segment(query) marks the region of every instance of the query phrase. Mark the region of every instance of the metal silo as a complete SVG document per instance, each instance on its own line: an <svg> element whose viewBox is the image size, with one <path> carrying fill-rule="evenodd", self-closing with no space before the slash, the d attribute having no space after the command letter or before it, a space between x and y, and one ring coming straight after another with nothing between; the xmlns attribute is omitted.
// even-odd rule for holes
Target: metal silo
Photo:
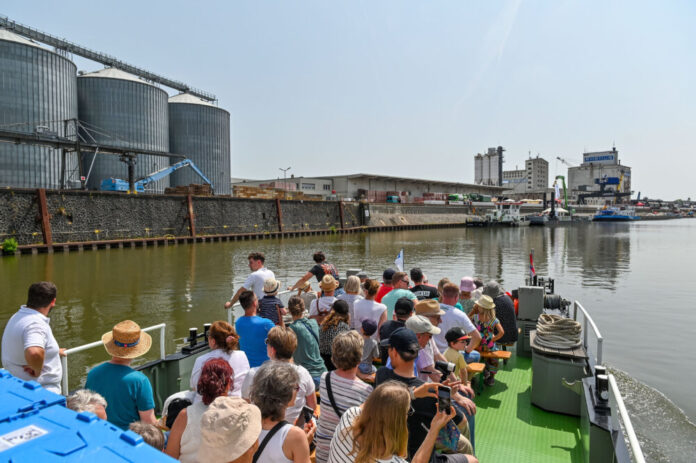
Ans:
<svg viewBox="0 0 696 463"><path fill-rule="evenodd" d="M85 141L131 149L137 153L138 149L169 152L169 144L167 92L133 75L114 68L107 68L96 72L77 76L78 114L84 129L81 133ZM86 154L83 159L83 172L89 173L88 188L97 190L103 179L112 177L127 180L127 165L114 155L98 155ZM135 170L136 180L169 165L169 158L161 156L138 155ZM162 193L169 184L169 176L148 185L147 192Z"/></svg>
<svg viewBox="0 0 696 463"><path fill-rule="evenodd" d="M74 134L74 126L64 121L77 118L76 66L69 59L42 47L31 41L4 29L0 29L0 129L19 132L51 134L62 136ZM0 186L32 188L59 188L61 181L61 150L37 145L0 143ZM70 176L79 181L79 175L76 171L77 162L74 153L66 156L66 177Z"/></svg>
<svg viewBox="0 0 696 463"><path fill-rule="evenodd" d="M169 98L169 140L171 152L184 155L191 159L206 176L210 179L214 186L215 194L230 195L230 114L224 110L190 94L183 93ZM171 182L172 186L188 185L192 183L201 184L202 180L197 174L190 169L185 168L177 171L172 175Z"/></svg>

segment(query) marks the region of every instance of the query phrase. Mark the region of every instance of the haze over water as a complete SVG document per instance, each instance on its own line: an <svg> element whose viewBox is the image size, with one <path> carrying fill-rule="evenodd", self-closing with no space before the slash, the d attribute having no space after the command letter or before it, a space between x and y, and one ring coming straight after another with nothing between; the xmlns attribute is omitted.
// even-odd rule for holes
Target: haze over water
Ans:
<svg viewBox="0 0 696 463"><path fill-rule="evenodd" d="M696 422L696 405L692 390L696 375L691 352L696 333L696 313L693 301L693 263L696 259L696 219L659 222L592 224L555 228L515 228L451 229L309 237L275 240L199 244L137 249L119 249L0 258L1 329L26 298L27 285L38 280L53 280L59 288L58 301L50 320L60 347L72 347L97 340L123 318L137 321L142 327L167 322L167 351L172 352L188 333L188 328L227 317L222 306L249 273L246 256L250 251L261 251L284 288L293 283L310 268L312 252L322 249L343 274L350 268L361 268L377 279L403 247L407 267L420 266L435 285L442 276L457 281L466 274L500 281L507 291L521 285L528 270L528 250L534 249L537 275L556 278L556 293L570 300L578 300L591 312L604 338L604 362L631 375L620 380L641 437L673 457L657 458L663 461L687 461L678 459L694 451L696 430L677 409L647 385L659 390ZM100 348L70 356L70 389L78 387L91 366L106 359L106 353ZM153 347L147 359L158 357L158 336L153 333Z"/></svg>

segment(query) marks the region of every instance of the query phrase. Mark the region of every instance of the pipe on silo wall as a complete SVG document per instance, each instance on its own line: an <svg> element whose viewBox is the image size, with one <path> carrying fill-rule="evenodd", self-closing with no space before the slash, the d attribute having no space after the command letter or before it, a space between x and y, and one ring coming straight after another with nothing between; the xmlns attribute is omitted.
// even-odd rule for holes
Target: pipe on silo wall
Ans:
<svg viewBox="0 0 696 463"><path fill-rule="evenodd" d="M77 119L76 65L68 59L4 29L0 29L0 125L2 129L27 133L46 132L62 137L74 135L74 125L65 121ZM61 172L62 154L60 149L28 144L0 143L0 186L10 186L20 188L43 188L56 189L61 187ZM66 157L65 175L69 186L77 186L79 182L77 156L70 152Z"/></svg>
<svg viewBox="0 0 696 463"><path fill-rule="evenodd" d="M230 113L188 94L181 94L169 98L169 141L171 153L186 155L212 181L216 195L227 195L231 194L230 177ZM171 177L171 186L179 186L203 183L202 179L191 169L183 168L173 173Z"/></svg>

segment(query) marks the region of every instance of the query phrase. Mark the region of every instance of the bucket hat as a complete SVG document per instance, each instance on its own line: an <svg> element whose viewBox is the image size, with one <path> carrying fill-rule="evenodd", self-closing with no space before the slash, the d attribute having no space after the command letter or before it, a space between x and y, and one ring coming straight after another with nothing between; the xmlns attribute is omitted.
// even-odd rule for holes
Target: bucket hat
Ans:
<svg viewBox="0 0 696 463"><path fill-rule="evenodd" d="M483 294L476 302L477 305L481 308L489 310L495 309L495 304L493 300L490 296L484 295Z"/></svg>
<svg viewBox="0 0 696 463"><path fill-rule="evenodd" d="M433 335L437 335L441 333L441 329L433 325L427 317L420 315L416 315L410 318L405 322L405 327L411 330L416 334L427 333Z"/></svg>
<svg viewBox="0 0 696 463"><path fill-rule="evenodd" d="M152 344L152 338L148 333L142 332L138 324L130 320L126 320L115 325L112 331L105 333L102 337L102 341L107 352L114 357L131 359L136 358L148 352Z"/></svg>
<svg viewBox="0 0 696 463"><path fill-rule="evenodd" d="M472 277L462 277L460 283L460 291L471 292L475 290L476 286Z"/></svg>
<svg viewBox="0 0 696 463"><path fill-rule="evenodd" d="M330 291L334 290L339 287L339 282L331 275L325 274L327 275L324 275L320 283L319 284L320 288L324 291Z"/></svg>
<svg viewBox="0 0 696 463"><path fill-rule="evenodd" d="M268 278L270 279L265 280L263 289L264 293L265 294L269 296L274 296L277 294L280 287L280 282L279 282L273 278Z"/></svg>
<svg viewBox="0 0 696 463"><path fill-rule="evenodd" d="M196 460L211 463L225 463L236 460L252 447L257 440L262 429L262 420L261 413L257 406L247 403L243 398L223 396L215 399L202 416L200 422L201 440Z"/></svg>
<svg viewBox="0 0 696 463"><path fill-rule="evenodd" d="M441 310L439 302L433 299L425 299L427 300L418 301L415 305L415 311L417 315L432 316L443 315L446 313L442 310Z"/></svg>
<svg viewBox="0 0 696 463"><path fill-rule="evenodd" d="M486 283L483 288L482 293L484 295L490 296L491 298L495 298L504 294L504 292L498 282L493 280Z"/></svg>

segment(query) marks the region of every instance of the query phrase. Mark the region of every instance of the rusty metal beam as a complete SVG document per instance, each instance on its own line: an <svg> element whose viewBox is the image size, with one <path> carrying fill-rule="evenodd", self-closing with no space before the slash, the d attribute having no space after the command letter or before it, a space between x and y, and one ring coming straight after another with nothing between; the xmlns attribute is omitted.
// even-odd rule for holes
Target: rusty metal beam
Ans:
<svg viewBox="0 0 696 463"><path fill-rule="evenodd" d="M41 224L44 243L48 246L52 246L52 234L50 220L50 216L48 212L47 204L46 191L45 189L37 189L38 196L38 200L40 219Z"/></svg>
<svg viewBox="0 0 696 463"><path fill-rule="evenodd" d="M283 232L283 227L284 229L283 223L282 210L281 205L280 198L275 198L277 212L278 230L279 232Z"/></svg>
<svg viewBox="0 0 696 463"><path fill-rule="evenodd" d="M192 195L188 193L187 197L187 201L188 217L190 228L190 236L196 237L195 218L194 210L193 206Z"/></svg>
<svg viewBox="0 0 696 463"><path fill-rule="evenodd" d="M345 228L344 221L344 205L343 201L339 201L339 208L340 224L340 228L343 229Z"/></svg>

